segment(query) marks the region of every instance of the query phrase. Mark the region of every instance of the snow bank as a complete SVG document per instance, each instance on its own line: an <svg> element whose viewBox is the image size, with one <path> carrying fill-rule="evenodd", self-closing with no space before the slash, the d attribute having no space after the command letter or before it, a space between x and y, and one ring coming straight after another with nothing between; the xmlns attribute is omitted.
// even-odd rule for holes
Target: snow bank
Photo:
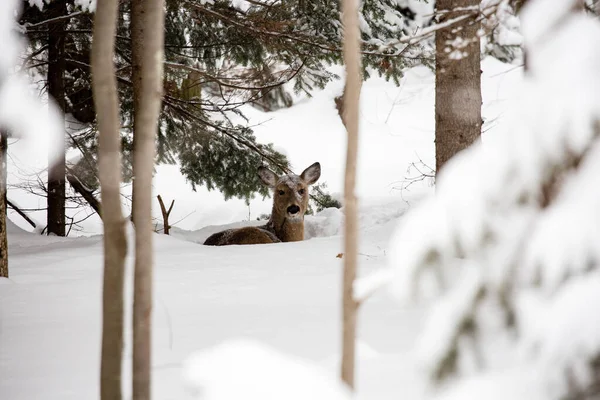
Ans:
<svg viewBox="0 0 600 400"><path fill-rule="evenodd" d="M184 382L197 398L207 400L230 400L234 399L263 400L320 400L347 400L352 398L350 391L342 385L338 378L331 375L325 370L312 363L299 358L285 355L266 345L255 341L244 339L232 339L207 350L193 354L184 362Z"/></svg>
<svg viewBox="0 0 600 400"><path fill-rule="evenodd" d="M401 217L409 206L407 203L398 198L389 198L387 199L369 199L361 203L359 207L359 225L361 230L367 230L387 223L395 220ZM313 215L305 215L305 240L320 237L338 236L343 234L344 208L339 209L331 207L323 210ZM174 227L172 230L172 235L183 239L197 243L203 243L211 234L227 229L251 226L258 226L266 224L267 220L247 220L219 225L212 225L193 231L188 231Z"/></svg>

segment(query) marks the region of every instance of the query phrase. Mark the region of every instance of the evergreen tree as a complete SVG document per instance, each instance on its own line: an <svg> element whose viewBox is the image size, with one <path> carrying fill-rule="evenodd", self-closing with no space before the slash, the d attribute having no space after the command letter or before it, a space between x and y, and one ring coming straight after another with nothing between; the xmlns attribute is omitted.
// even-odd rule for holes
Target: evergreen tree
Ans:
<svg viewBox="0 0 600 400"><path fill-rule="evenodd" d="M290 166L285 156L274 150L272 145L258 143L251 129L246 126L241 106L249 103L266 110L290 106L291 98L282 85L290 83L294 91L310 94L338 77L328 71L328 66L342 63L340 10L338 1L309 2L304 0L273 3L191 0L183 3L175 0L166 0L164 96L157 135L157 162L170 163L178 161L182 172L193 188L200 185L223 192L226 198L235 197L250 199L255 193L268 194L254 172L261 163L278 172L286 172ZM71 145L79 148L84 155L75 168L89 188L97 189L97 131L91 87L90 59L92 15L77 7L81 2L66 0L65 37L65 112L70 113L79 121L90 125L92 129L72 137ZM361 6L361 33L363 41L363 72L366 79L373 71L397 83L406 68L431 60L423 54L422 45L400 45L397 39L413 32L420 20L410 6L399 7L394 0L365 0ZM123 171L126 182L131 178L132 130L131 46L129 32L130 11L128 2L121 2L116 40L116 63L122 122ZM30 43L29 64L44 75L50 65L47 50L49 7L29 0L20 19Z"/></svg>
<svg viewBox="0 0 600 400"><path fill-rule="evenodd" d="M247 2L245 7L233 7L240 2L223 1L207 2L194 0L183 3L173 0L166 1L164 96L157 138L157 162L180 163L182 172L193 188L200 185L223 192L226 198L237 197L248 199L256 192L267 196L267 190L259 181L255 172L259 165L264 164L275 171L284 172L290 168L285 156L274 150L272 145L258 143L251 129L245 126L240 107L245 104L253 104L264 109L291 106L291 98L282 85L290 82L296 92L311 93L337 77L326 70L329 65L341 62L341 28L338 2L285 1L271 5ZM77 1L66 0L67 9L65 49L66 66L65 79L65 112L70 113L78 120L93 126L89 131L71 139L84 155L75 169L84 176L87 187L98 188L96 169L97 143L95 115L91 90L90 59L92 15L78 12ZM409 8L398 7L395 1L367 1L361 7L364 57L364 77L373 71L398 82L403 70L422 61L418 46L392 45L397 38L410 32L415 19ZM126 181L131 178L132 133L131 50L129 32L130 11L128 1L120 4L116 41L116 62L122 121L123 170ZM48 67L47 50L48 8L28 2L20 19L30 42L30 63L43 74Z"/></svg>

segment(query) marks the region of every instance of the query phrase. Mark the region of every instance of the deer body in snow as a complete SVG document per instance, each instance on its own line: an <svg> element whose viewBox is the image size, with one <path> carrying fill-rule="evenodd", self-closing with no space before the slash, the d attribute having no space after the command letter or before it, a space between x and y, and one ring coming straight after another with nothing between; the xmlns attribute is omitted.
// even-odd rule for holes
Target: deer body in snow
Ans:
<svg viewBox="0 0 600 400"><path fill-rule="evenodd" d="M278 176L267 168L261 166L258 170L258 174L262 181L273 190L273 206L271 216L266 225L255 227L248 227L224 230L208 237L203 244L216 246L229 245L259 244L283 242L302 241L304 237L304 215L308 207L308 186L312 185L319 179L321 172L320 164L316 162L307 168L299 175L291 173L283 176Z"/></svg>

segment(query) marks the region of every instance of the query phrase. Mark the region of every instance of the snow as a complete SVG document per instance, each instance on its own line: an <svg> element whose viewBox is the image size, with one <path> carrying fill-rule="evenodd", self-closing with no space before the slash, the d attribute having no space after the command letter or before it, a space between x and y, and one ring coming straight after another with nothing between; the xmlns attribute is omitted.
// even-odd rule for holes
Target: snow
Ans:
<svg viewBox="0 0 600 400"><path fill-rule="evenodd" d="M598 304L598 276L582 268L584 255L593 256L593 236L598 233L583 217L570 219L576 209L596 207L588 218L597 219L596 187L590 188L596 164L581 163L581 175L566 178L577 196L560 196L531 232L532 208L510 213L507 205L522 195L524 187L541 179L542 157L530 157L522 162L535 166L518 173L501 168L473 167L473 159L514 167L533 148L554 149L551 139L515 145L509 141L524 137L530 126L550 126L554 114L566 115L580 106L589 111L600 103L569 97L573 104L569 109L549 108L547 113L528 116L525 125L511 132L505 125L512 120L510 110L532 101L529 97L517 103L523 87L522 70L489 58L482 62L483 111L486 128L483 154L464 153L438 183L439 200L431 196L433 189L426 181L403 188L409 167L420 160L433 167L434 74L423 66L407 71L399 88L375 76L363 84L357 190L359 201L359 271L353 294L361 303L358 320L356 399L385 400L401 396L414 400L430 398L523 398L540 399L548 381L541 367L558 363L579 369L587 354L598 350L598 329L586 329L570 335L570 326L600 325L592 305ZM222 194L201 189L193 193L175 165L157 166L153 192L175 203L171 217L172 235L155 236L156 264L154 278L152 385L154 399L306 398L351 398L338 381L341 346L341 304L344 211L332 208L305 217L305 241L261 246L208 247L198 245L214 232L233 227L262 225L256 217L271 211L272 198L224 201ZM101 224L96 217L84 222L78 236L63 238L35 235L15 212L9 212L10 279L0 279L0 392L5 399L77 399L98 397L102 269ZM514 354L499 340L482 344L490 360L504 354L500 369L474 373L438 391L432 390L423 371L448 349L449 338L456 336L456 321L469 314L483 284L496 291L508 277L513 243L500 250L502 257L468 262L451 252L459 242L461 254L479 248L491 229L501 238L517 241L530 234L527 263L518 282L530 290L513 304L524 329L522 364L512 365ZM296 173L316 161L321 163L321 181L337 197L342 192L346 136L333 101L344 85L336 80L310 98L296 95L293 107L268 113L249 107L243 109L261 142L272 142L289 156ZM23 139L10 139L9 182L14 185L26 177L32 180L46 168L47 136L35 137L33 144ZM24 208L44 207L45 201L12 186L8 196ZM131 376L131 318L125 323L124 378ZM597 151L584 145L590 133L582 125L570 140L572 150ZM130 225L126 292L127 310L131 309L132 238ZM483 303L474 318L496 320L497 306ZM552 84L564 91L571 84L584 85L576 76L563 76ZM568 240L575 244L572 253L552 253L546 243L556 246ZM559 58L553 62L560 71L584 60ZM423 273L412 265L428 260L432 268ZM45 220L44 210L27 213L40 222ZM538 268L551 258L556 264L555 270ZM420 304L397 302L418 294ZM491 320L481 325L483 334L495 328ZM530 287L538 275L543 278L542 288ZM26 124L41 124L40 120L19 117ZM154 215L161 226L160 209L155 201ZM569 57L574 57L585 44L577 43ZM561 317L565 324L552 324L552 315ZM125 399L130 396L130 385L123 384ZM585 94L596 89L588 80ZM431 3L411 2L421 7L431 7ZM539 348L543 357L531 360ZM580 374L578 382L585 383L586 373ZM575 275L567 287L560 283Z"/></svg>
<svg viewBox="0 0 600 400"><path fill-rule="evenodd" d="M365 302L368 298L390 282L393 273L391 269L383 268L371 274L360 279L356 279L353 286L353 296L355 301L359 304Z"/></svg>
<svg viewBox="0 0 600 400"><path fill-rule="evenodd" d="M435 400L456 400L465 399L468 392L468 398L484 398L490 400L499 400L520 398L534 400L546 400L550 397L544 393L543 383L538 380L534 365L526 365L501 374L497 373L482 373L448 386L446 391L442 392L435 396Z"/></svg>
<svg viewBox="0 0 600 400"><path fill-rule="evenodd" d="M232 6L237 9L243 12L246 12L252 5L251 3L245 0L232 0Z"/></svg>
<svg viewBox="0 0 600 400"><path fill-rule="evenodd" d="M600 237L600 226L596 224L590 224L589 221L599 221L600 194L597 187L589 185L600 167L600 144L596 143L590 151L590 158L586 159L580 167L580 173L565 179L565 186L568 190L560 193L555 203L544 212L544 218L537 222L530 235L530 241L525 251L523 272L522 276L524 280L531 282L537 278L542 287L549 292L555 291L567 276L586 273L590 265L600 263L600 250L597 245L596 238ZM586 213L578 212L587 209Z"/></svg>
<svg viewBox="0 0 600 400"><path fill-rule="evenodd" d="M463 398L485 390L494 391L497 384L514 378L514 372L526 365L535 370L518 379L516 392L498 391L498 398L562 398L576 390L584 392L597 382L596 360L600 354L599 322L590 305L597 301L600 252L598 248L600 192L589 184L595 180L600 163L600 26L597 19L581 14L564 15L576 2L533 0L526 4L522 17L525 43L529 48L527 74L505 115L503 123L498 125L478 143L454 157L438 175L436 193L421 202L400 220L391 240L390 266L396 270L387 287L405 305L424 291L418 286L437 283L430 315L421 338L417 356L422 362L424 373L432 377L443 398ZM449 386L440 385L434 378L442 367L453 367ZM462 333L466 320L472 329ZM551 8L547 19L538 17Z"/></svg>
<svg viewBox="0 0 600 400"><path fill-rule="evenodd" d="M82 10L90 12L95 12L97 0L75 0L75 5L80 7Z"/></svg>
<svg viewBox="0 0 600 400"><path fill-rule="evenodd" d="M193 398L182 382L185 360L197 351L207 350L226 341L242 338L261 342L278 352L301 358L320 365L336 377L339 370L328 362L339 357L341 260L335 256L343 250L341 236L321 237L301 242L262 246L209 247L165 235L156 235L156 257L153 347L154 398ZM38 236L22 231L14 234L11 230L9 248L11 255L11 284L2 285L0 311L2 342L0 349L0 369L5 377L0 382L0 391L8 398L36 398L42 394L49 399L90 398L97 394L100 337L101 273L102 260L100 236L68 238ZM405 326L405 322L419 317L419 310L398 310L391 298L383 293L376 293L362 307L360 340L374 350L364 354L370 364L381 358L398 360L386 375L388 384L394 386L399 383L390 373L399 369L410 369L410 360L403 360L403 355L410 347L418 326ZM392 220L388 224L372 227L361 246L361 275L373 273L385 262L385 241L394 225ZM126 359L131 359L130 329L127 323ZM127 300L131 307L131 280L127 281ZM127 269L131 272L133 260L130 252ZM369 384L359 377L359 386Z"/></svg>
<svg viewBox="0 0 600 400"><path fill-rule="evenodd" d="M540 353L537 369L554 378L549 390L565 393L566 389L562 381L561 376L567 368L575 372L573 376L576 385L582 387L589 383L590 378L588 368L590 354L598 354L600 350L600 319L595 311L594 305L600 300L600 276L597 272L584 277L580 276L570 279L552 299L544 298L544 294L539 294L541 307L533 313L530 311L523 316L524 321L529 316L529 321L525 324L523 349Z"/></svg>
<svg viewBox="0 0 600 400"><path fill-rule="evenodd" d="M97 0L75 0L75 5L82 9L81 10L89 12L95 12ZM36 6L40 9L43 9L44 6L52 0L28 0L30 6Z"/></svg>
<svg viewBox="0 0 600 400"><path fill-rule="evenodd" d="M0 57L0 74L1 79L5 79L5 75L9 69L13 67L14 63L17 58L19 50L19 42L13 30L13 18L14 10L18 8L16 0L9 0L1 2L0 6L0 32L3 38L10 38L10 40L4 40L0 41L0 50L3 57Z"/></svg>
<svg viewBox="0 0 600 400"><path fill-rule="evenodd" d="M423 334L417 342L420 367L425 371L434 370L437 362L449 352L449 348L458 340L461 327L472 315L475 309L482 290L480 274L475 264L464 270L464 275L457 279L457 289L444 295L433 307L427 319Z"/></svg>
<svg viewBox="0 0 600 400"><path fill-rule="evenodd" d="M58 154L58 145L60 136L59 121L59 115L54 104L44 105L37 96L25 74L20 71L15 71L15 66L19 64L19 55L25 44L16 37L14 17L15 10L20 10L19 2L11 0L1 1L0 8L0 34L5 40L0 41L0 88L0 123L4 129L8 130L12 137L21 138L31 157L42 157L48 162L53 162Z"/></svg>
<svg viewBox="0 0 600 400"><path fill-rule="evenodd" d="M343 211L333 208L305 217L305 242L269 245L216 248L197 245L213 233L229 227L265 224L255 216L271 210L271 198L251 202L251 219L243 202L223 201L219 193L192 192L174 166L159 166L154 183L156 193L161 193L167 202L175 198L173 222L192 212L169 236L156 235L155 297L153 311L153 397L159 399L196 399L185 379L185 362L194 354L208 354L244 338L249 354L263 347L266 359L275 359L289 365L300 359L305 371L321 367L335 377L339 376L341 313L341 284ZM408 72L399 89L375 77L364 84L362 142L359 164L359 275L354 294L364 300L359 315L357 358L357 399L395 399L400 392L414 400L426 398L426 382L419 373L415 347L426 319L426 306L400 307L393 297L378 288L385 284L389 274L390 238L399 221L432 189L427 183L413 185L409 190L391 190L391 186L400 186L409 165L420 158L431 164L433 156L433 74L422 67ZM81 399L97 396L101 317L100 319L102 271L101 236L93 234L98 228L88 224L86 236L63 238L33 235L21 218L10 212L9 238L10 278L0 283L0 375L0 393L7 398ZM316 160L321 161L322 177L334 194L342 191L345 141L332 100L341 84L336 81L310 99L298 98L295 107L267 114L251 110L253 121L270 120L257 130L263 141L272 141L286 149L294 165L302 169ZM500 120L514 86L519 84L520 71L491 59L484 61L484 111L487 117ZM19 140L11 144L10 152L20 163L8 168L13 183L24 173L44 168L44 159L31 158ZM8 193L23 207L43 206L43 201L11 188ZM130 320L126 323L125 378L130 377L131 351ZM218 387L220 376L215 372L205 384ZM127 308L131 307L131 279L126 287ZM131 230L127 271L132 272ZM44 221L43 212L27 213ZM124 385L126 397L131 387Z"/></svg>
<svg viewBox="0 0 600 400"><path fill-rule="evenodd" d="M541 211L535 209L537 190L542 185L549 164L558 165L569 157L575 157L586 151L593 152L586 147L595 133L593 124L585 124L581 117L588 115L600 115L600 81L593 78L600 69L600 58L593 59L594 50L600 43L599 27L588 19L573 18L572 22L566 23L561 36L551 41L554 51L550 52L542 47L543 56L551 56L552 62L546 61L547 68L539 75L536 67L543 65L532 62L531 73L534 78L524 88L521 99L515 106L514 115L506 117L512 123L484 138L483 142L459 154L438 177L438 195L423 202L419 208L405 218L395 237L401 244L416 236L419 246L401 245L394 251L397 256L396 264L403 266L403 281L410 281L412 274L411 269L436 252L443 255L449 251L457 253L477 253L489 233L517 236L524 234L527 224L519 227L512 225L513 232L501 232L504 217L514 219L515 223L534 216ZM587 47L569 45L567 55L563 49L566 43L572 43L583 32L596 40L582 41ZM561 88L561 97L548 92L547 81L553 82L552 89ZM581 169L581 179L591 179L584 164ZM586 191L590 201L596 200L595 191ZM578 66L582 75L567 73ZM544 107L527 108L527 104L544 104ZM536 60L539 53L531 51L531 59ZM556 58L557 48L563 52ZM463 193L473 193L473 196L465 197ZM515 203L522 205L516 208L510 208ZM439 261L438 257L433 257L432 263ZM561 206L559 202L551 207ZM526 121L522 125L516 121Z"/></svg>
<svg viewBox="0 0 600 400"><path fill-rule="evenodd" d="M193 354L184 364L184 379L192 393L198 394L198 398L209 400L223 400L239 398L262 400L278 400L283 398L291 400L317 399L338 400L346 400L351 398L350 390L339 381L337 377L315 363L306 361L301 358L284 355L270 347L258 342L250 340L234 339L218 345L211 349Z"/></svg>
<svg viewBox="0 0 600 400"><path fill-rule="evenodd" d="M40 10L43 9L45 3L44 0L29 0L30 7L31 6L37 6Z"/></svg>
<svg viewBox="0 0 600 400"><path fill-rule="evenodd" d="M245 337L248 353L264 350L265 360L278 360L288 365L301 358L304 372L321 366L336 378L339 374L340 344L341 283L343 210L331 208L305 218L305 242L253 247L213 248L198 245L212 233L231 227L264 224L255 217L271 211L271 198L252 200L249 208L240 200L223 201L223 195L200 188L193 193L175 166L158 166L154 182L154 194L161 194L167 203L175 199L171 223L178 221L170 237L156 236L155 301L153 311L153 397L159 399L191 399L195 396L184 382L184 362L199 351L206 355ZM426 397L426 382L420 374L414 347L426 320L426 306L400 307L392 296L378 289L389 279L390 238L397 225L433 188L426 182L399 191L410 165L420 159L433 166L433 74L424 67L408 71L399 88L376 77L364 83L361 101L361 145L358 164L359 227L360 231L359 278L354 295L365 300L360 309L358 333L357 398L362 399L396 399L399 392L414 400ZM3 279L0 288L0 375L0 392L3 398L77 399L95 397L98 392L102 266L100 221L91 219L82 224L85 236L61 238L30 234L31 227L13 212L9 212L10 279ZM321 178L334 195L343 192L343 179L345 134L333 101L344 83L334 81L312 98L296 97L294 107L267 114L252 108L245 109L261 142L272 142L287 151L296 172L318 160L321 164ZM520 83L521 71L489 58L483 61L484 116L498 125L514 90ZM9 183L14 184L45 169L46 153L31 153L32 148L21 139L10 141ZM8 196L25 208L44 207L44 200L11 186ZM126 322L125 377L130 376L131 350L130 321ZM27 212L38 221L45 221L44 211ZM131 283L128 279L126 297L131 308ZM220 377L215 370L211 382L218 386ZM130 250L128 274L133 262ZM157 203L154 216L161 216ZM232 354L241 362L243 354ZM126 397L131 388L124 384Z"/></svg>

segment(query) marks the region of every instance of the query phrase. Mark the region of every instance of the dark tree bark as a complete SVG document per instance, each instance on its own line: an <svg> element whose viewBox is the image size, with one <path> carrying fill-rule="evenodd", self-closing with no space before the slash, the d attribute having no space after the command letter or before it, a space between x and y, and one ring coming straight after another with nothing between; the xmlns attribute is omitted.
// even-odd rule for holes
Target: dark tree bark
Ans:
<svg viewBox="0 0 600 400"><path fill-rule="evenodd" d="M480 42L477 32L481 25L473 19L466 19L462 24L437 31L435 40L436 46L436 92L435 107L436 125L435 129L436 171L439 172L447 161L459 152L465 149L480 138L482 122L481 113L481 107L482 101L481 90ZM452 11L460 7L479 7L479 0L438 0L435 7L439 11L450 11L441 13L439 20L440 23L461 15L464 11ZM456 48L451 44L461 38L463 45Z"/></svg>
<svg viewBox="0 0 600 400"><path fill-rule="evenodd" d="M64 137L64 125L60 132L60 137L55 139L60 141L60 146L58 147L59 155L50 154L49 159L55 161L49 166L48 173L47 220L47 233L65 237L65 160ZM48 70L47 75L49 96L53 98L63 114L65 109L65 95L64 78L66 65L65 50L65 42L67 19L60 19L48 24ZM53 0L48 6L48 17L53 18L67 15L66 0Z"/></svg>
<svg viewBox="0 0 600 400"><path fill-rule="evenodd" d="M149 400L151 396L151 347L153 252L153 234L151 213L152 197L152 178L155 155L155 142L163 88L162 71L164 52L164 0L132 1L131 8L132 80L133 84L134 116L133 171L134 175L133 192L133 219L135 230L135 262L133 318L133 379L132 396L133 400Z"/></svg>
<svg viewBox="0 0 600 400"><path fill-rule="evenodd" d="M125 219L122 214L120 190L121 178L121 160L120 121L115 70L113 63L118 5L118 0L104 0L98 2L94 18L94 27L91 59L93 96L96 107L99 132L99 173L102 208L105 212L103 220L104 232L103 238L104 252L103 313L100 396L102 400L122 400L121 385L122 373L124 272L127 247L125 232Z"/></svg>
<svg viewBox="0 0 600 400"><path fill-rule="evenodd" d="M7 190L7 151L8 145L6 132L0 132L0 277L4 277L8 278L9 274L8 265L8 246L6 226L6 222L7 200L6 196Z"/></svg>

